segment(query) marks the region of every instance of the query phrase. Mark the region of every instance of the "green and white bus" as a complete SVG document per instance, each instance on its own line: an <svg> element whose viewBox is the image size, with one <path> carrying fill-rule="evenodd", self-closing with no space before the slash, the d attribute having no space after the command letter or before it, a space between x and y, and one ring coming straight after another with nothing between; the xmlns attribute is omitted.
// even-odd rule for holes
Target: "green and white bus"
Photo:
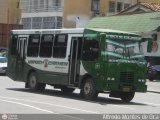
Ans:
<svg viewBox="0 0 160 120"><path fill-rule="evenodd" d="M145 62L140 43L141 41L141 36L132 33L114 30L104 29L63 29L21 30L15 30L11 31L11 39L9 44L8 53L8 68L7 73L10 78L16 81L21 81L25 82L25 87L30 89L34 91L41 91L45 89L46 84L53 86L56 88L60 88L62 92L69 93L73 92L77 88L81 90L80 94L87 99L93 99L97 97L99 92L108 92L111 97L121 98L122 101L127 102L131 101L133 99L135 92L146 92L147 86L145 85L146 69L146 62Z"/></svg>

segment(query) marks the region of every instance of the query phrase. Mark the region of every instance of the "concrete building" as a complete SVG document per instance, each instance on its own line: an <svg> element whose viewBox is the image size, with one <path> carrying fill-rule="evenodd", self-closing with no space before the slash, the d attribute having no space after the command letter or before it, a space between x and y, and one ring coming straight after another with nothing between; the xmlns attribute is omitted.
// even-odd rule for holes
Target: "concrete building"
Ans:
<svg viewBox="0 0 160 120"><path fill-rule="evenodd" d="M20 20L21 16L21 11L19 7L19 0L0 0L0 23L5 24L18 24Z"/></svg>
<svg viewBox="0 0 160 120"><path fill-rule="evenodd" d="M140 2L156 3L156 4L160 3L160 0L19 0L21 1L22 17L21 23L23 24L25 29L31 29L52 28L69 28L82 27L91 19L97 16L108 16L113 15L127 8Z"/></svg>
<svg viewBox="0 0 160 120"><path fill-rule="evenodd" d="M64 17L63 15L64 23L64 27L83 27L84 24L88 22L88 21L94 17L99 16L107 16L112 15L128 7L137 3L137 0L64 0Z"/></svg>
<svg viewBox="0 0 160 120"><path fill-rule="evenodd" d="M62 28L63 24L62 20L63 14L63 0L20 0L20 4L22 11L22 17L21 22L24 26L24 29L40 29L51 28L53 29L58 28Z"/></svg>
<svg viewBox="0 0 160 120"><path fill-rule="evenodd" d="M19 24L21 17L21 11L19 7L19 0L0 0L0 47L7 47L9 39L10 39L10 30L14 29L18 29L23 27L20 25Z"/></svg>

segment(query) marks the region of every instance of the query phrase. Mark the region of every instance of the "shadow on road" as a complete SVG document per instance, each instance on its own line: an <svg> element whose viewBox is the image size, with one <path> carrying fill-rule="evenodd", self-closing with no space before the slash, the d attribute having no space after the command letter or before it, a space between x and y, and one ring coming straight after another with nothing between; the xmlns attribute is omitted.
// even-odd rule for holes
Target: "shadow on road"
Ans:
<svg viewBox="0 0 160 120"><path fill-rule="evenodd" d="M96 103L102 105L112 104L121 105L135 105L148 106L148 104L140 103L133 102L127 103L122 102L120 99L109 98L105 97L97 96L99 97L95 100L88 100L81 98L80 94L76 93L65 94L62 92L58 90L52 89L54 90L49 89L45 89L45 91L41 92L33 92L29 89L23 88L5 88L8 90L23 92L32 93L44 95L50 96L54 96L64 98L78 100L88 102Z"/></svg>

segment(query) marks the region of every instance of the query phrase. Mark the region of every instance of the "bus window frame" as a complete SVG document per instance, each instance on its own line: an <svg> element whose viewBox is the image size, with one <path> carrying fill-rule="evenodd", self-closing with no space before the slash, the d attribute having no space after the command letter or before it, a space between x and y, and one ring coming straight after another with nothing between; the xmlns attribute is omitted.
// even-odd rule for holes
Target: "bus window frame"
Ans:
<svg viewBox="0 0 160 120"><path fill-rule="evenodd" d="M44 58L49 58L53 56L53 46L55 39L55 35L53 34L41 34L40 38L39 51L39 55L38 53L39 57ZM50 56L42 56L41 53L41 47L42 43L41 45L42 41L42 38L46 35L51 35L52 37L51 47L51 51ZM43 38L43 40L44 40L44 39Z"/></svg>
<svg viewBox="0 0 160 120"><path fill-rule="evenodd" d="M53 45L53 50L52 54L53 58L62 59L66 58L67 54L67 48L68 42L69 34L65 33L61 34L55 34ZM64 45L54 45L58 43L58 41L57 37L61 35L65 35L65 40ZM57 49L57 48L61 50L60 51L62 50L59 48L65 48L65 55L64 55L60 54L62 55L58 54L60 55L55 55L55 49ZM59 51L60 50L58 50L58 51ZM63 53L63 52L62 51L62 53Z"/></svg>
<svg viewBox="0 0 160 120"><path fill-rule="evenodd" d="M38 57L39 56L39 51L40 51L40 41L41 41L41 34L29 34L29 37L28 37L28 44L27 44L27 57ZM30 37L34 35L38 35L39 36L38 44L36 48L38 48L36 55L33 55L33 54L32 55L28 55L28 50L29 50L29 48L31 49L31 48L34 48L35 49L35 46L32 45L32 46L29 46L30 43L30 40L31 38ZM32 44L34 43L32 42ZM31 48L30 48L31 47ZM32 51L33 51L33 50Z"/></svg>

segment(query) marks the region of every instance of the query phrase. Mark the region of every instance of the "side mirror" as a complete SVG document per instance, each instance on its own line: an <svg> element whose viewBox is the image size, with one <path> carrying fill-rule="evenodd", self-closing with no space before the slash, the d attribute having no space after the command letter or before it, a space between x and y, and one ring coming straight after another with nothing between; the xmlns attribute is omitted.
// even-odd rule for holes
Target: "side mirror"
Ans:
<svg viewBox="0 0 160 120"><path fill-rule="evenodd" d="M153 43L152 39L148 39L147 48L147 52L151 52L152 50Z"/></svg>

